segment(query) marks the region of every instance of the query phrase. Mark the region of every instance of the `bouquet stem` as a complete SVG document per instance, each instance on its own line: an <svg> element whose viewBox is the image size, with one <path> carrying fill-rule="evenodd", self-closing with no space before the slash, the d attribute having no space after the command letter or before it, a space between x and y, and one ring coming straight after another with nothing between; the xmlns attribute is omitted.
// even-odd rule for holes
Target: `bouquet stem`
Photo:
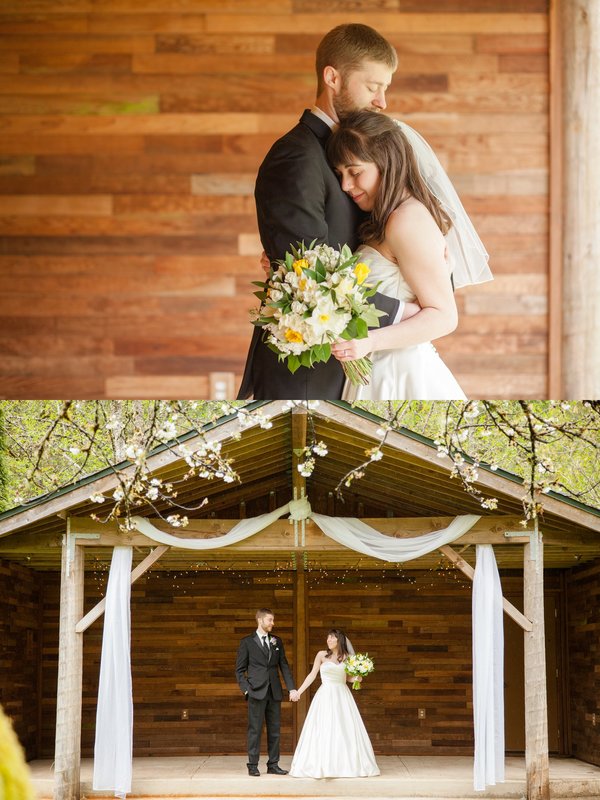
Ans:
<svg viewBox="0 0 600 800"><path fill-rule="evenodd" d="M352 385L357 386L363 386L368 385L371 376L373 364L370 358L364 357L359 359L349 361L341 362L344 373Z"/></svg>
<svg viewBox="0 0 600 800"><path fill-rule="evenodd" d="M354 680L352 684L352 689L355 690L360 690L361 688L361 683L362 682Z"/></svg>

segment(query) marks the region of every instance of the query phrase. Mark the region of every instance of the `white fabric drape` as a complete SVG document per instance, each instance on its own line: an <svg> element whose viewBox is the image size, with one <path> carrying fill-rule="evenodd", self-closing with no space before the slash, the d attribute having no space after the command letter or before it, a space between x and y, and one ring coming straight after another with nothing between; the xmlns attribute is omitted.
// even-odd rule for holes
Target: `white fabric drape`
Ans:
<svg viewBox="0 0 600 800"><path fill-rule="evenodd" d="M473 691L475 745L474 770L474 789L480 791L491 785L504 781L504 672L503 597L499 575L492 545L477 545L477 560L473 584L472 606Z"/></svg>
<svg viewBox="0 0 600 800"><path fill-rule="evenodd" d="M251 518L242 520L235 524L229 532L220 536L210 539L183 538L161 531L146 519L142 517L134 517L133 521L138 531L154 541L165 545L194 550L209 550L228 546L244 540L266 528L285 514L290 512L291 502L270 512Z"/></svg>
<svg viewBox="0 0 600 800"><path fill-rule="evenodd" d="M211 550L237 543L257 533L288 513L296 520L311 518L325 534L344 546L373 557L392 562L407 561L419 557L455 540L466 533L481 517L474 515L462 515L455 518L447 528L420 536L407 538L396 538L385 535L356 518L339 518L312 513L308 500L293 501L268 513L236 523L228 533L209 539L183 538L161 531L143 517L133 517L136 529L157 543L193 550Z"/></svg>
<svg viewBox="0 0 600 800"><path fill-rule="evenodd" d="M97 709L94 759L93 790L112 790L118 798L131 791L133 718L132 686L130 656L130 597L132 554L132 546L118 546L114 548L107 588Z"/></svg>
<svg viewBox="0 0 600 800"><path fill-rule="evenodd" d="M111 790L122 797L131 790L131 765L133 713L130 656L130 576L132 557L132 547L115 547L108 584L98 702L93 789ZM503 643L502 592L493 550L490 545L478 545L473 594L473 684L475 743L474 788L480 790L504 779ZM312 519L325 534L345 547L384 561L402 562L418 558L463 536L481 518L476 515L457 516L446 529L415 537L397 538L385 535L356 518L335 518L313 513L307 500L303 499L289 503L269 513L236 523L228 533L209 539L182 538L160 531L144 518L134 517L136 529L158 543L186 549L205 550L221 548L247 539L289 512L292 520Z"/></svg>
<svg viewBox="0 0 600 800"><path fill-rule="evenodd" d="M336 518L313 513L311 517L326 535L348 548L385 561L400 562L415 559L455 540L465 534L481 517L475 515L464 515L456 517L447 528L420 536L407 538L395 538L383 534L356 518Z"/></svg>

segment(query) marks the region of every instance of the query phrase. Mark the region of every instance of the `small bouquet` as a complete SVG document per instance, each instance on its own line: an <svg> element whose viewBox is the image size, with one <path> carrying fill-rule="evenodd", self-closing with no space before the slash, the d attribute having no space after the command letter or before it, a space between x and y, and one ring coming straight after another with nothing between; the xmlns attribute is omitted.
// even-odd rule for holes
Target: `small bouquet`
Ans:
<svg viewBox="0 0 600 800"><path fill-rule="evenodd" d="M368 657L368 654L363 654L358 653L349 656L344 663L346 673L351 676L358 676L363 677L371 673L374 669L374 664L372 659ZM357 690L361 689L361 682L356 680L352 684L352 689Z"/></svg>
<svg viewBox="0 0 600 800"><path fill-rule="evenodd" d="M276 261L277 267L265 282L254 282L261 290L254 293L261 302L260 308L251 312L253 324L266 329L266 345L277 354L280 361L286 360L288 368L292 374L301 366L310 367L319 362L327 362L331 356L331 343L341 339L367 338L369 327L379 327L379 317L386 315L367 300L378 290L364 282L371 270L345 245L338 251L324 244L316 245L314 240L307 249L302 241L297 248L291 246L284 259ZM347 378L355 385L368 385L372 367L372 361L367 357L341 363Z"/></svg>

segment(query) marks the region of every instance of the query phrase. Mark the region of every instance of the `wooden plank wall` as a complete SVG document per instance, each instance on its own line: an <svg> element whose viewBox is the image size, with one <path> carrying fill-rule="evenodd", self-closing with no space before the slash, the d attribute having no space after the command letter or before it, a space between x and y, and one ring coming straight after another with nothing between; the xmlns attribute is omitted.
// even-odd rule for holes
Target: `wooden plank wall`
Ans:
<svg viewBox="0 0 600 800"><path fill-rule="evenodd" d="M356 697L377 754L472 754L471 645L471 586L453 572L440 576L427 571L406 573L356 570L337 571L310 570L307 574L309 603L309 665L323 645L328 627L343 627L351 637L357 650L371 653L377 668ZM134 700L134 754L144 756L245 753L246 710L234 677L234 663L239 638L254 630L253 611L264 603L275 610L277 632L282 638L298 685L305 678L293 668L293 572L244 571L244 564L236 564L231 571L154 572L134 584L132 598L132 657ZM58 618L58 575L45 575L42 716L40 757L52 758L54 746ZM85 633L82 738L83 755L92 755L102 626L98 621ZM86 573L86 609L96 602L105 583L106 572ZM285 702L282 709L282 753L291 754L294 745L291 706ZM503 578L504 591L522 594L521 576ZM417 719L418 708L426 708L426 719ZM182 710L187 709L189 720L181 720ZM550 578L548 588L556 587Z"/></svg>
<svg viewBox="0 0 600 800"><path fill-rule="evenodd" d="M250 281L260 276L252 190L256 169L273 140L292 126L314 96L313 53L322 35L336 24L357 20L374 26L389 38L400 54L400 67L389 93L389 111L413 125L428 138L449 171L492 256L495 283L457 293L461 316L459 331L439 343L439 349L471 397L547 397L548 145L548 0L331 0L326 14L318 0L147 0L3 0L0 18L0 394L5 397L204 397L234 394L251 332L246 311L253 303Z"/></svg>
<svg viewBox="0 0 600 800"><path fill-rule="evenodd" d="M132 666L134 701L134 756L153 756L238 753L245 752L247 716L246 705L235 679L235 657L240 639L256 630L255 611L263 605L272 608L276 614L276 632L283 638L289 662L293 663L292 636L293 573L287 572L275 578L269 573L241 573L236 570L229 573L205 572L150 572L132 586ZM56 660L59 603L59 576L53 574L49 577L44 606L44 661L42 751L47 758L53 755L56 699ZM96 708L103 620L98 620L84 635L84 662L82 736L82 754L89 757L93 752ZM86 610L96 604L105 585L106 571L86 573ZM282 711L282 748L288 753L292 747L292 704L286 703ZM183 710L188 710L188 720L181 720Z"/></svg>
<svg viewBox="0 0 600 800"><path fill-rule="evenodd" d="M600 766L600 560L570 572L567 577L569 661L570 716L571 722L572 755Z"/></svg>
<svg viewBox="0 0 600 800"><path fill-rule="evenodd" d="M42 591L42 575L29 568L6 561L0 561L0 704L11 719L28 760L36 757L38 751L39 697L38 680L40 661L41 635L40 614Z"/></svg>

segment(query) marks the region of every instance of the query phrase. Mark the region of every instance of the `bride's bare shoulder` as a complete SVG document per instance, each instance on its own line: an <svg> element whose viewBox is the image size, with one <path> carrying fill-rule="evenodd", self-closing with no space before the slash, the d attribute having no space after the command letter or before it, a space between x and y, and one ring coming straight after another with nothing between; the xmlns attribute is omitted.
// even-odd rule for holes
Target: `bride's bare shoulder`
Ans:
<svg viewBox="0 0 600 800"><path fill-rule="evenodd" d="M395 253L398 247L407 246L411 247L413 242L427 240L443 242L443 236L429 210L416 198L410 197L391 213L386 225L385 239Z"/></svg>

